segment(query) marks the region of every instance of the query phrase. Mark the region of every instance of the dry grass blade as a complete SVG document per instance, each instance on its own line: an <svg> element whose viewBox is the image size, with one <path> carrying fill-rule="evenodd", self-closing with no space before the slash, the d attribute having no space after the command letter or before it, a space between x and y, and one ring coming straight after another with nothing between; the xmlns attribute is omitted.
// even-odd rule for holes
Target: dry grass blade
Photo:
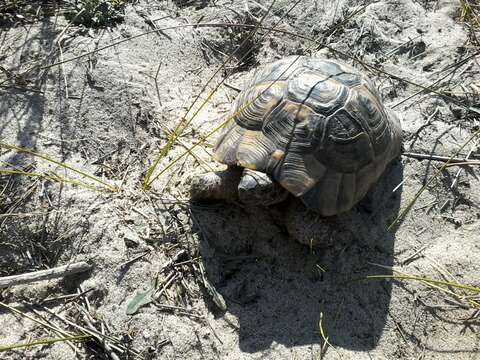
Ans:
<svg viewBox="0 0 480 360"><path fill-rule="evenodd" d="M387 269L397 273L394 275L372 275L370 279L408 279L417 281L431 288L453 297L461 302L465 302L467 307L467 308L472 307L476 309L480 308L480 303L474 299L472 299L469 295L457 293L453 290L458 289L473 291L475 294L479 288L468 286L458 283L454 277L445 268L445 270L435 265L436 270L444 277L444 280L440 280L422 277L408 274L389 266L373 263L369 263L372 265ZM435 261L432 258L431 261Z"/></svg>
<svg viewBox="0 0 480 360"><path fill-rule="evenodd" d="M320 315L318 324L319 330L319 334L322 339L323 343L321 344L320 349L319 359L323 359L324 358L326 354L328 349L330 348L334 350L339 358L341 359L340 353L337 350L330 342L330 337L326 335L326 333L324 329L324 316L323 312L320 312ZM339 312L336 313L333 319L333 323L335 324L338 313ZM340 303L343 304L343 302Z"/></svg>
<svg viewBox="0 0 480 360"><path fill-rule="evenodd" d="M409 212L418 199L421 195L439 174L449 166L452 164L452 160L460 154L462 150L478 136L480 135L480 130L477 130L448 160L440 167L434 173L421 189L417 192L412 200L400 213L391 224L387 228L390 232L397 224L404 220L405 217Z"/></svg>
<svg viewBox="0 0 480 360"><path fill-rule="evenodd" d="M445 166L446 168L450 167L459 166L467 166L480 165L480 161L464 161L466 162L450 163ZM462 169L458 170L461 171L461 170Z"/></svg>
<svg viewBox="0 0 480 360"><path fill-rule="evenodd" d="M100 189L85 183L67 178L61 177L55 174L50 175L42 173L25 172L25 171L5 169L0 169L0 174L13 175L19 175L39 178L50 181L62 183L71 183L69 184L80 186L90 190L97 191L105 191L105 189Z"/></svg>
<svg viewBox="0 0 480 360"><path fill-rule="evenodd" d="M403 151L402 156L413 158L419 160L427 160L443 162L450 162L450 164L459 163L466 163L471 161L466 158L460 158L444 156L432 154L420 153L404 152Z"/></svg>
<svg viewBox="0 0 480 360"><path fill-rule="evenodd" d="M69 337L73 336L73 335L65 331L61 331L57 328L47 323L37 319L24 313L23 312L12 307L2 302L0 302L0 307L2 307L17 315L21 316L30 320L40 325L45 328L55 332L59 333L65 337Z"/></svg>
<svg viewBox="0 0 480 360"><path fill-rule="evenodd" d="M44 345L50 345L54 343L60 342L73 341L84 341L93 337L90 335L81 335L79 336L75 336L59 338L38 340L26 343L9 345L0 347L0 352L10 351L12 350L24 348L29 348L33 346Z"/></svg>
<svg viewBox="0 0 480 360"><path fill-rule="evenodd" d="M95 182L100 184L108 190L113 192L117 192L119 190L115 187L101 180L96 177L85 172L77 169L67 164L60 162L49 157L45 155L41 154L29 149L1 142L0 143L0 148L4 148L6 149L13 150L20 153L25 153L41 159L59 166L65 169L87 178ZM91 187L91 186L84 183L73 180L69 180L54 176L49 180L61 181L59 180L78 184L76 185ZM25 173L21 175L34 176L41 176L41 174L31 173ZM2 170L4 173L8 171L12 173L15 171L9 170ZM43 174L43 176L49 176L44 174Z"/></svg>
<svg viewBox="0 0 480 360"><path fill-rule="evenodd" d="M480 293L480 287L476 287L462 284L456 282L440 280L432 279L424 277L413 276L407 275L370 275L365 278L370 279L381 279L386 280L384 279L405 280L412 280L437 285L443 285L464 290L471 291L476 293Z"/></svg>

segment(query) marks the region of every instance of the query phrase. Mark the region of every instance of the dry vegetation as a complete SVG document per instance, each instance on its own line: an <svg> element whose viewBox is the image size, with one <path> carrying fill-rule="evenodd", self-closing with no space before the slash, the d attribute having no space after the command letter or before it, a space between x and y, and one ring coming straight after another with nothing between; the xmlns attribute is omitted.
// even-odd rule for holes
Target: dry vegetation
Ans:
<svg viewBox="0 0 480 360"><path fill-rule="evenodd" d="M40 1L7 0L0 5L0 278L87 260L94 270L61 279L0 287L0 358L99 359L293 358L298 359L479 359L480 291L480 64L480 5L475 1L320 1L132 1L112 0ZM223 117L250 70L259 64L288 55L312 55L339 58L371 74L388 104L402 115L405 135L404 152L364 202L337 220L357 235L356 243L337 243L325 249L309 249L292 242L268 210L251 210L224 204L190 204L187 197L190 175L219 167L209 158L215 134L227 120Z"/></svg>

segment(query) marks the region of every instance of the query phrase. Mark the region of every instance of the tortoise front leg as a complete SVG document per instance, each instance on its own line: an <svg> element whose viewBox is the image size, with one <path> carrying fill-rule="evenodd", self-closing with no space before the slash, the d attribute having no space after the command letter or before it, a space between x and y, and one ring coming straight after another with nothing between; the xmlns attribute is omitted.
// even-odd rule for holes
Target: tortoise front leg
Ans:
<svg viewBox="0 0 480 360"><path fill-rule="evenodd" d="M223 171L211 172L193 176L190 188L190 197L191 201L211 201L220 200L233 202L238 200L238 191L237 189L239 184L243 169L235 166L232 166Z"/></svg>
<svg viewBox="0 0 480 360"><path fill-rule="evenodd" d="M264 173L234 166L230 166L227 170L207 173L193 176L190 188L190 199L193 201L211 201L220 200L234 202L239 201L244 204L250 206L267 206L278 203L284 200L288 197L288 192L277 183L272 180L270 176Z"/></svg>

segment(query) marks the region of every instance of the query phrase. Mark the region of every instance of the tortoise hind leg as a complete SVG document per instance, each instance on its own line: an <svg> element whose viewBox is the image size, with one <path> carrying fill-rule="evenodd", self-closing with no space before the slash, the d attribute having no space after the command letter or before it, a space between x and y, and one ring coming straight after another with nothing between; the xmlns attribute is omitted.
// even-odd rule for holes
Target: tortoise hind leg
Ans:
<svg viewBox="0 0 480 360"><path fill-rule="evenodd" d="M335 243L340 244L350 243L354 239L355 235L352 231L348 221L341 214L336 216L324 217L315 212L310 210L298 199L292 199L287 208L284 215L285 226L290 237L298 242L311 247L322 248L334 245Z"/></svg>
<svg viewBox="0 0 480 360"><path fill-rule="evenodd" d="M245 168L243 171L238 187L238 197L241 202L247 205L254 206L267 206L282 202L288 197L288 192L280 185L272 180L272 178L267 174L257 171Z"/></svg>

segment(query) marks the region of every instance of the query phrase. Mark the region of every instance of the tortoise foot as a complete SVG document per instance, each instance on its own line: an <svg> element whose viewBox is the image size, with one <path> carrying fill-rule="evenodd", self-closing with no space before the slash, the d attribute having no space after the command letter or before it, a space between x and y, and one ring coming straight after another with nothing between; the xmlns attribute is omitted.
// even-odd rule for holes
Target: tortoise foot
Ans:
<svg viewBox="0 0 480 360"><path fill-rule="evenodd" d="M242 169L238 168L228 168L227 170L207 173L192 176L190 188L190 200L195 202L208 201L217 201L221 200L226 201L236 201L238 198L237 188L241 178Z"/></svg>

